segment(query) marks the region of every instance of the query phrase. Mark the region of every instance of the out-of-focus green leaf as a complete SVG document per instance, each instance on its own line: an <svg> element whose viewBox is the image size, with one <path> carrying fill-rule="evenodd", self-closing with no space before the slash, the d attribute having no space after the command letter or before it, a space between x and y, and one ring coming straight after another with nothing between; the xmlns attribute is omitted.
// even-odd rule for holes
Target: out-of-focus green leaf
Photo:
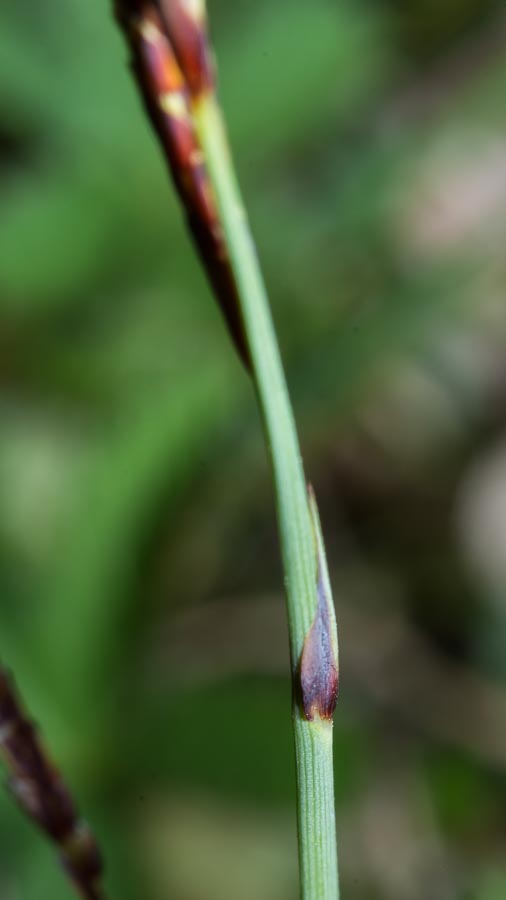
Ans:
<svg viewBox="0 0 506 900"><path fill-rule="evenodd" d="M62 297L69 301L79 293L90 289L94 279L107 260L111 241L111 221L99 209L94 191L77 177L59 170L44 178L26 178L21 189L4 192L2 221L0 227L0 287L3 307L9 306L16 315L24 314L36 298L45 305L61 302Z"/></svg>
<svg viewBox="0 0 506 900"><path fill-rule="evenodd" d="M233 35L224 37L221 71L222 94L241 168L246 171L261 160L280 154L297 145L314 142L318 133L335 132L337 122L378 92L388 71L380 20L369 6L343 2L335 4L320 0L308 4L279 0L272 5L256 5L240 29L235 23ZM361 60L360 66L352 64L357 57Z"/></svg>
<svg viewBox="0 0 506 900"><path fill-rule="evenodd" d="M76 504L72 525L60 549L61 561L49 585L40 613L46 631L45 652L49 654L46 663L55 672L68 671L73 673L68 686L92 702L93 686L117 660L117 651L123 644L122 632L127 588L136 583L140 534L145 534L163 499L169 491L174 508L204 456L206 444L236 400L229 390L223 403L223 372L218 366L214 373L207 371L206 379L174 384L173 390L158 396L138 415L133 407L129 419L114 428L110 439L99 449L93 466L76 490Z"/></svg>

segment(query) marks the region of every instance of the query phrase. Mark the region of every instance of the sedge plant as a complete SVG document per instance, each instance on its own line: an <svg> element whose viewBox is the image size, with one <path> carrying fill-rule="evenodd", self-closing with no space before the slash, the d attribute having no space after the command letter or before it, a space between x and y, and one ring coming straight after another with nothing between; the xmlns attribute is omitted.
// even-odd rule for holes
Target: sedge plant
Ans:
<svg viewBox="0 0 506 900"><path fill-rule="evenodd" d="M312 490L307 488L295 425L264 283L237 182L216 90L215 66L208 35L204 0L116 0L116 15L129 43L133 71L181 200L187 223L243 364L252 377L271 460L285 580L293 694L292 710L295 740L300 887L303 900L335 900L339 897L333 781L332 721L338 690L338 648L335 616L318 513Z"/></svg>

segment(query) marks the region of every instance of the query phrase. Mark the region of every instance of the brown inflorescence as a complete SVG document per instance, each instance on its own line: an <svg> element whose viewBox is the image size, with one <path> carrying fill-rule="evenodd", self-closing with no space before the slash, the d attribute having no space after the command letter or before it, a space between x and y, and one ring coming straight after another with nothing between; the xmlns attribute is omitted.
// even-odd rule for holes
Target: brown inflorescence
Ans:
<svg viewBox="0 0 506 900"><path fill-rule="evenodd" d="M127 34L132 52L134 73L141 88L147 111L161 142L177 188L187 211L207 222L208 227L214 227L216 220L216 212L209 188L202 174L202 157L196 136L191 114L189 89L166 32L166 26L155 3L150 0L133 4L122 2L118 4L120 20ZM135 5L135 15L130 11Z"/></svg>
<svg viewBox="0 0 506 900"><path fill-rule="evenodd" d="M0 752L4 759L9 772L8 786L20 807L58 847L61 862L81 896L89 900L101 900L103 895L99 886L103 866L101 856L96 842L87 825L80 820L70 793L58 772L49 760L38 739L34 726L26 716L20 705L8 674L0 667Z"/></svg>
<svg viewBox="0 0 506 900"><path fill-rule="evenodd" d="M160 141L174 181L185 211L189 229L196 244L209 279L222 309L232 337L244 363L249 369L249 354L240 312L236 285L229 259L216 204L201 147L194 127L192 105L198 93L212 88L211 68L208 60L209 52L196 48L208 44L203 11L199 16L200 6L167 0L162 3L151 0L116 0L117 17L127 37L132 52L132 67L143 97L147 112ZM198 31L200 36L191 38L189 34ZM189 51L194 44L194 55Z"/></svg>

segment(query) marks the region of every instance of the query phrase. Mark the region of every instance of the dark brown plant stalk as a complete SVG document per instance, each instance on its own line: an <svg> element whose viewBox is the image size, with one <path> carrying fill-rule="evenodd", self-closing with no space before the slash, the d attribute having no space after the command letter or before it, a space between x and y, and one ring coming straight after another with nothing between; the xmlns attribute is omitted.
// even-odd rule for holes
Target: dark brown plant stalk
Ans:
<svg viewBox="0 0 506 900"><path fill-rule="evenodd" d="M17 803L22 810L56 846L61 864L79 895L86 900L106 900L101 885L103 865L101 855L94 837L86 823L80 819L69 790L47 755L40 742L33 723L28 719L17 696L11 679L6 671L0 667L0 752L9 773L8 786Z"/></svg>

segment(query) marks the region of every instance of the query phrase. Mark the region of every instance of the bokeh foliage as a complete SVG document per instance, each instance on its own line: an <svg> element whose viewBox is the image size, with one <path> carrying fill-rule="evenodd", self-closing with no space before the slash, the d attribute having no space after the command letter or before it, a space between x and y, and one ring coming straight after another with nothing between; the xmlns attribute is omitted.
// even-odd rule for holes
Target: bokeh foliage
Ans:
<svg viewBox="0 0 506 900"><path fill-rule="evenodd" d="M182 224L180 212L126 68L125 51L104 0L51 0L42 5L19 0L0 9L0 649L106 848L111 897L189 900L296 896L292 754L282 593L268 472L250 387L236 360ZM306 459L322 507L341 623L342 697L336 720L336 773L345 898L497 900L506 893L504 795L505 627L504 506L487 529L504 481L506 306L504 302L506 214L505 29L501 4L490 2L243 1L209 3L220 68L221 93L273 305ZM0 805L0 891L7 900L64 900L69 893L51 853L5 799Z"/></svg>

